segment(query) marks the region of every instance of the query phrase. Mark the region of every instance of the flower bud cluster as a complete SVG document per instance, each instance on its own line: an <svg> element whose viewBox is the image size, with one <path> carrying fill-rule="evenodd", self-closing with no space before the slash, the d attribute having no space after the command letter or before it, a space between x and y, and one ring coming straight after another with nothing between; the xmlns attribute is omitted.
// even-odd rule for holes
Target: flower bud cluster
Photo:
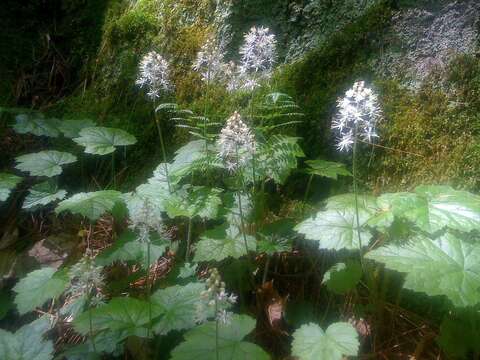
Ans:
<svg viewBox="0 0 480 360"><path fill-rule="evenodd" d="M255 152L256 146L256 142L253 134L247 125L243 122L239 113L235 112L227 121L224 127L221 131L218 142L219 148L219 155L223 160L228 170L232 172L245 165L251 158Z"/></svg>
<svg viewBox="0 0 480 360"><path fill-rule="evenodd" d="M86 254L79 262L72 266L69 272L69 276L71 280L71 284L66 293L73 298L77 298L83 296L90 298L90 303L94 306L101 304L104 298L101 290L104 285L103 267L95 265L94 257L88 254Z"/></svg>
<svg viewBox="0 0 480 360"><path fill-rule="evenodd" d="M349 151L352 147L357 136L362 138L365 142L373 142L378 136L376 132L376 124L382 117L381 111L378 102L378 98L371 88L366 87L364 81L359 81L354 84L352 88L347 91L344 97L338 100L338 113L332 123L332 127L337 133L337 148L341 151Z"/></svg>
<svg viewBox="0 0 480 360"><path fill-rule="evenodd" d="M168 63L161 55L154 51L152 51L143 57L139 66L139 74L136 83L139 87L146 89L148 97L153 101L160 97L162 91L168 92L173 87L169 78L169 67Z"/></svg>
<svg viewBox="0 0 480 360"><path fill-rule="evenodd" d="M210 83L213 81L220 81L224 76L225 71L226 71L225 67L228 65L223 62L224 57L224 53L221 47L217 45L214 39L209 38L201 48L202 49L198 52L196 60L192 67L196 71L201 75L203 81Z"/></svg>

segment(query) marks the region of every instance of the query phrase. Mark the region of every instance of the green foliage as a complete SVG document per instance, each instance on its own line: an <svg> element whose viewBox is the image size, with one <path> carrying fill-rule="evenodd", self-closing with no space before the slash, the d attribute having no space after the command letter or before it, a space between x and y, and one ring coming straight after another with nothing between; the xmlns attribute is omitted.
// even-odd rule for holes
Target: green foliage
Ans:
<svg viewBox="0 0 480 360"><path fill-rule="evenodd" d="M96 263L102 266L110 265L116 261L135 262L139 263L143 268L147 268L153 264L164 254L166 249L170 242L153 235L150 244L150 264L147 263L148 255L148 244L138 240L138 235L132 231L126 231L116 240L114 244L100 253L96 258Z"/></svg>
<svg viewBox="0 0 480 360"><path fill-rule="evenodd" d="M169 218L174 218L180 216L191 218L198 217L204 219L217 219L219 208L222 202L220 196L222 190L217 188L209 188L202 186L198 187L184 186L183 187L167 198L165 202L165 209Z"/></svg>
<svg viewBox="0 0 480 360"><path fill-rule="evenodd" d="M195 358L199 360L213 360L217 359L228 360L234 360L253 359L264 360L269 359L267 353L258 346L248 342L242 341L244 337L250 333L255 327L255 320L248 316L244 315L234 315L230 324L218 323L219 330L218 347L216 340L216 323L211 321L201 325L185 333L184 337L185 341L175 348L172 353L172 360L185 360Z"/></svg>
<svg viewBox="0 0 480 360"><path fill-rule="evenodd" d="M343 295L354 289L361 279L362 275L362 270L361 266L358 262L350 261L345 263L338 263L332 266L324 275L322 283L326 285L329 290L337 294Z"/></svg>
<svg viewBox="0 0 480 360"><path fill-rule="evenodd" d="M69 211L74 214L78 214L87 217L92 221L96 220L106 212L110 211L114 208L115 204L119 202L121 193L113 190L104 190L100 191L87 193L78 193L67 199L60 202L54 211L58 214L64 211Z"/></svg>
<svg viewBox="0 0 480 360"><path fill-rule="evenodd" d="M226 223L206 232L201 237L199 242L196 244L196 248L194 260L196 262L211 261L221 261L229 257L236 259L246 255L245 240L241 231L235 226ZM245 235L249 251L255 251L256 247L255 238L249 235Z"/></svg>
<svg viewBox="0 0 480 360"><path fill-rule="evenodd" d="M78 137L72 140L85 147L85 152L87 153L99 155L105 155L114 152L116 146L125 146L135 144L137 141L134 136L123 130L114 128L98 127L89 127L81 130Z"/></svg>
<svg viewBox="0 0 480 360"><path fill-rule="evenodd" d="M31 176L41 176L52 177L62 173L62 165L73 163L77 161L77 157L69 153L52 150L42 151L35 153L19 156L16 159L17 163L16 168L22 171L29 172Z"/></svg>
<svg viewBox="0 0 480 360"><path fill-rule="evenodd" d="M317 325L312 323L303 325L293 333L292 354L302 360L314 360L318 359L331 360L341 360L344 356L356 356L358 352L359 346L358 335L355 329L350 323L332 323L325 332Z"/></svg>
<svg viewBox="0 0 480 360"><path fill-rule="evenodd" d="M45 182L41 183L34 186L29 190L29 193L25 199L22 208L25 209L33 209L47 205L55 201L64 199L67 193L65 190L59 190L56 185L56 184L50 181Z"/></svg>
<svg viewBox="0 0 480 360"><path fill-rule="evenodd" d="M480 334L480 319L477 311L470 309L447 315L443 320L440 329L440 334L437 340L444 351L453 359L467 359L472 354L476 354L480 353L480 345L478 341Z"/></svg>
<svg viewBox="0 0 480 360"><path fill-rule="evenodd" d="M344 164L317 159L318 160L309 160L305 162L309 167L307 171L309 174L314 175L331 178L332 179L337 180L339 175L344 176L353 176L347 169Z"/></svg>
<svg viewBox="0 0 480 360"><path fill-rule="evenodd" d="M406 274L404 287L411 290L425 293L431 296L443 295L449 298L454 306L461 307L474 306L480 302L480 245L468 243L451 234L447 233L435 240L425 238L417 238L403 245L388 245L369 252L365 257L384 263L386 267Z"/></svg>
<svg viewBox="0 0 480 360"><path fill-rule="evenodd" d="M156 291L151 298L152 303L159 307L161 315L159 319L154 324L153 331L160 335L164 335L173 330L182 330L195 328L198 308L197 307L201 301L201 292L206 289L204 284L192 282L184 286L177 285Z"/></svg>
<svg viewBox="0 0 480 360"><path fill-rule="evenodd" d="M14 300L20 314L24 314L35 309L37 307L41 306L48 300L60 296L66 288L69 282L69 279L66 272L62 270L57 271L53 268L48 267L31 272L17 283L13 289L17 293Z"/></svg>
<svg viewBox="0 0 480 360"><path fill-rule="evenodd" d="M95 124L92 120L88 119L84 119L80 120L62 120L62 121L59 126L59 130L63 133L65 137L70 138L76 138L80 136L80 132L82 129L95 126Z"/></svg>
<svg viewBox="0 0 480 360"><path fill-rule="evenodd" d="M13 333L0 329L0 358L4 360L17 360L21 359L38 360L49 360L53 358L54 349L52 341L43 339L44 333L50 329L50 320L45 316L22 327Z"/></svg>
<svg viewBox="0 0 480 360"><path fill-rule="evenodd" d="M0 173L0 202L5 201L7 200L10 195L11 191L22 181L22 178L18 176L12 174L4 173Z"/></svg>
<svg viewBox="0 0 480 360"><path fill-rule="evenodd" d="M13 127L16 132L20 134L25 134L30 133L37 136L58 137L59 135L59 131L58 129L60 122L58 119L46 119L42 114L38 113L31 113L29 114L21 114L16 116L16 122Z"/></svg>
<svg viewBox="0 0 480 360"><path fill-rule="evenodd" d="M293 222L287 219L282 219L270 224L263 226L257 233L259 240L257 246L257 251L265 253L268 255L272 255L276 253L286 252L290 251L292 247L293 227Z"/></svg>

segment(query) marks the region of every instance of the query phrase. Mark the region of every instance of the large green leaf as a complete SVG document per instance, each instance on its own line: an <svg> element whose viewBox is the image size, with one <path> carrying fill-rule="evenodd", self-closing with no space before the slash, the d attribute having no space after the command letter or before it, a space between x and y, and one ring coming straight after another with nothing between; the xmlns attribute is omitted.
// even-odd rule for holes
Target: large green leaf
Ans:
<svg viewBox="0 0 480 360"><path fill-rule="evenodd" d="M113 190L105 190L101 191L76 194L69 198L60 202L55 210L56 214L67 210L73 213L82 215L88 218L92 221L96 220L106 212L111 211L115 205L120 199L121 193Z"/></svg>
<svg viewBox="0 0 480 360"><path fill-rule="evenodd" d="M42 269L31 272L17 283L13 289L17 293L14 300L20 314L24 314L42 305L48 300L57 297L62 294L69 282L69 278L65 270L56 271L54 268L47 267Z"/></svg>
<svg viewBox="0 0 480 360"><path fill-rule="evenodd" d="M418 225L424 230L433 233L446 227L457 230L466 232L474 230L480 230L480 196L464 191L457 191L447 186L420 186L416 188L416 193L426 198L428 205L426 212L428 218L428 222L423 221L424 214L418 218L414 218Z"/></svg>
<svg viewBox="0 0 480 360"><path fill-rule="evenodd" d="M269 359L268 354L258 346L252 343L242 341L244 337L250 333L255 327L255 320L248 316L244 315L234 315L229 324L219 323L218 335L218 349L216 345L216 324L214 320L201 325L185 333L184 337L185 341L179 345L172 351L171 360L189 360L193 359L200 360L214 360L218 359L227 360L244 360L249 359L262 360Z"/></svg>
<svg viewBox="0 0 480 360"><path fill-rule="evenodd" d="M69 153L52 150L42 151L35 153L23 155L16 158L17 163L16 168L22 171L29 172L31 176L41 176L52 177L62 173L62 165L73 163L77 161L77 157Z"/></svg>
<svg viewBox="0 0 480 360"><path fill-rule="evenodd" d="M50 322L48 318L43 317L22 327L13 333L0 329L0 359L5 360L49 360L53 358L54 349L52 341L43 339L43 334L50 329Z"/></svg>
<svg viewBox="0 0 480 360"><path fill-rule="evenodd" d="M58 190L56 185L52 181L48 181L41 183L34 186L29 190L29 193L26 197L22 207L24 209L35 209L33 208L44 206L54 201L64 199L67 193L65 190Z"/></svg>
<svg viewBox="0 0 480 360"><path fill-rule="evenodd" d="M95 123L92 120L88 119L82 119L80 120L64 120L60 123L59 128L59 130L63 133L65 137L72 138L79 137L80 135L80 131L85 128L90 127L95 127Z"/></svg>
<svg viewBox="0 0 480 360"><path fill-rule="evenodd" d="M360 246L357 223L355 205L351 200L339 206L339 202L329 203L327 205L327 210L318 212L315 216L302 222L295 227L296 231L304 235L307 240L318 241L320 249L343 250L341 249L358 250ZM366 208L360 205L359 210L360 238L362 247L367 246L372 237L371 233L363 227L373 214ZM328 208L329 204L332 208Z"/></svg>
<svg viewBox="0 0 480 360"><path fill-rule="evenodd" d="M105 155L114 152L116 146L125 146L135 144L137 141L134 136L123 130L114 128L100 127L89 127L81 130L78 138L72 138L77 143L85 147L85 152L87 153L99 155Z"/></svg>
<svg viewBox="0 0 480 360"><path fill-rule="evenodd" d="M0 202L7 200L11 192L22 179L21 177L12 174L4 173L0 173Z"/></svg>
<svg viewBox="0 0 480 360"><path fill-rule="evenodd" d="M435 240L424 238L417 238L404 245L388 245L369 252L366 257L385 264L388 269L406 273L404 287L411 290L425 293L431 296L444 295L448 297L456 307L474 306L480 302L480 245L467 243L448 233Z"/></svg>
<svg viewBox="0 0 480 360"><path fill-rule="evenodd" d="M236 226L229 226L228 224L224 224L206 232L202 235L200 240L196 245L194 261L198 262L205 261L220 261L228 257L231 257L237 259L247 254L243 235ZM249 251L256 251L256 243L254 237L246 235L247 245Z"/></svg>
<svg viewBox="0 0 480 360"><path fill-rule="evenodd" d="M302 326L293 333L292 354L300 360L342 360L344 356L356 356L359 348L358 334L351 324L339 322L330 325L325 332L316 324L310 323Z"/></svg>
<svg viewBox="0 0 480 360"><path fill-rule="evenodd" d="M344 176L353 176L346 168L345 164L333 162L318 159L316 160L309 160L305 162L309 167L307 171L309 174L321 176L331 178L337 180L339 175Z"/></svg>
<svg viewBox="0 0 480 360"><path fill-rule="evenodd" d="M59 132L58 127L60 123L58 119L46 119L42 114L36 113L32 113L28 114L21 114L16 116L16 122L13 128L17 133L22 134L30 133L37 136L59 137Z"/></svg>
<svg viewBox="0 0 480 360"><path fill-rule="evenodd" d="M358 262L350 261L345 263L338 263L333 266L325 273L323 278L322 283L326 285L329 290L337 294L345 294L350 291L354 289L360 280L362 276L362 270L361 266Z"/></svg>
<svg viewBox="0 0 480 360"><path fill-rule="evenodd" d="M147 327L149 320L149 307L148 302L128 297L114 298L106 304L91 310L87 310L75 319L73 324L76 331L84 335L90 333L90 323L94 331L108 330L111 331L118 331L122 333L122 337L133 336L145 337ZM156 317L161 313L156 305L152 303L152 317Z"/></svg>
<svg viewBox="0 0 480 360"><path fill-rule="evenodd" d="M138 235L131 231L125 231L113 245L100 253L95 259L96 263L102 266L110 265L115 261L136 262L140 263L146 269L148 257L148 244L137 240ZM158 236L152 236L150 247L150 263L147 265L150 266L156 262L164 253L170 242L163 239L158 238Z"/></svg>
<svg viewBox="0 0 480 360"><path fill-rule="evenodd" d="M197 306L201 301L201 293L205 288L205 284L199 283L190 283L184 286L177 285L156 291L151 297L151 301L157 305L161 309L162 313L161 317L155 323L154 328L154 332L160 335L164 335L173 330L183 330L193 328L196 324L196 313L198 310Z"/></svg>
<svg viewBox="0 0 480 360"><path fill-rule="evenodd" d="M222 190L215 188L210 188L202 186L193 187L189 186L184 186L166 199L165 204L165 208L168 216L171 218L182 216L189 218L199 217L205 219L213 219L217 218L219 207L222 202L220 196Z"/></svg>
<svg viewBox="0 0 480 360"><path fill-rule="evenodd" d="M480 353L480 342L478 341L480 337L480 316L477 310L469 308L462 311L456 311L449 314L445 315L440 328L440 333L437 340L443 351L448 354L450 359L470 359L469 354L476 354Z"/></svg>

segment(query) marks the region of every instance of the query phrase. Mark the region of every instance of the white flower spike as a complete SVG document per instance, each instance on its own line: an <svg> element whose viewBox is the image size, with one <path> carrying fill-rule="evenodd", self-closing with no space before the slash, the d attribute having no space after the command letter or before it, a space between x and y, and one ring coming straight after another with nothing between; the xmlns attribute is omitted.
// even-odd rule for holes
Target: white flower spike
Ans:
<svg viewBox="0 0 480 360"><path fill-rule="evenodd" d="M215 41L211 38L209 38L202 47L200 51L198 52L196 60L192 67L196 71L201 74L203 82L210 83L222 79L224 74L225 66L223 62L224 57L224 53L220 46L217 45Z"/></svg>
<svg viewBox="0 0 480 360"><path fill-rule="evenodd" d="M139 66L139 74L136 83L139 87L146 89L148 97L153 101L160 97L161 92L169 92L173 87L169 78L169 66L167 61L159 54L154 51L152 51L143 57L143 58Z"/></svg>
<svg viewBox="0 0 480 360"><path fill-rule="evenodd" d="M352 147L355 141L355 136L360 136L364 141L373 142L375 138L378 138L376 131L377 122L381 120L382 115L377 96L371 89L366 87L363 81L354 83L353 87L346 92L344 97L339 99L337 105L338 111L337 115L333 121L331 128L337 132L337 149L340 151L349 151Z"/></svg>

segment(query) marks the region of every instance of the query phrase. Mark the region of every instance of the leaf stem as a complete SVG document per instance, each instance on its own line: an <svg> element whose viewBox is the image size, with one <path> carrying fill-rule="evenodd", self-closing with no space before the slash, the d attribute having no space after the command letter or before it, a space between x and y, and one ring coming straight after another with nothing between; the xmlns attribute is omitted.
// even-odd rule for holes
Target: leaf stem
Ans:
<svg viewBox="0 0 480 360"><path fill-rule="evenodd" d="M166 155L165 144L164 142L162 130L160 124L159 118L157 114L156 108L156 104L154 104L154 113L155 121L160 142L163 159L164 166L165 170L165 175L167 182L169 193L171 193L171 186L168 171L167 159Z"/></svg>
<svg viewBox="0 0 480 360"><path fill-rule="evenodd" d="M116 184L115 167L115 152L116 151L112 152L111 167L112 165L112 180L113 188L116 189Z"/></svg>
<svg viewBox="0 0 480 360"><path fill-rule="evenodd" d="M364 269L363 258L363 254L361 236L360 226L359 211L358 199L357 176L357 147L358 143L357 138L357 126L356 124L354 131L353 157L352 171L353 173L353 184L354 190L355 206L356 224L359 247L359 252L360 262L362 269Z"/></svg>
<svg viewBox="0 0 480 360"><path fill-rule="evenodd" d="M187 242L186 247L185 262L188 263L189 261L190 251L191 241L192 223L192 218L190 217L188 218L187 235Z"/></svg>
<svg viewBox="0 0 480 360"><path fill-rule="evenodd" d="M215 295L215 322L216 320L215 329L215 336L216 354L216 360L219 360L219 329L218 310L218 301Z"/></svg>
<svg viewBox="0 0 480 360"><path fill-rule="evenodd" d="M150 259L151 255L150 242L149 240L147 243L147 254L146 275L146 286L147 294L148 310L149 320L147 328L147 339L150 335L152 320L152 311L150 295L150 280L149 282L150 276Z"/></svg>

